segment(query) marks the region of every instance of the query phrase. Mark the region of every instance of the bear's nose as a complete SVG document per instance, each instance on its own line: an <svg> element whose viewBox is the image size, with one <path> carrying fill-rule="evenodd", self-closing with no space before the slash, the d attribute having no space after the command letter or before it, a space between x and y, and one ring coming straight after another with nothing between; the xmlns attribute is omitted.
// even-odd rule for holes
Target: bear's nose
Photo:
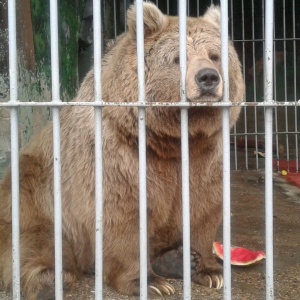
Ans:
<svg viewBox="0 0 300 300"><path fill-rule="evenodd" d="M195 80L197 84L202 90L206 91L210 91L212 90L219 84L220 80L218 72L215 69L211 68L203 68L205 69L201 69L195 76Z"/></svg>

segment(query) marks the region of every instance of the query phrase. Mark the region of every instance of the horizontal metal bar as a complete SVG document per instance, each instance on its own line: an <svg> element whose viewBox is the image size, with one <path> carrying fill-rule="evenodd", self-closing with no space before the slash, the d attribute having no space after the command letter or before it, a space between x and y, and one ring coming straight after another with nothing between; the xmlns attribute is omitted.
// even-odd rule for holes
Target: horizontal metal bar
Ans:
<svg viewBox="0 0 300 300"><path fill-rule="evenodd" d="M55 107L78 106L83 106L106 107L177 107L181 108L196 107L281 107L290 106L288 107L300 106L300 98L298 101L282 102L271 101L269 102L211 102L153 102L146 102L142 103L136 102L0 102L0 108L3 107L7 108L14 107Z"/></svg>
<svg viewBox="0 0 300 300"><path fill-rule="evenodd" d="M232 41L237 42L263 42L266 40L264 39L232 39ZM292 37L294 38L280 38L274 39L275 43L277 41L296 41L300 40L300 38L296 38Z"/></svg>
<svg viewBox="0 0 300 300"><path fill-rule="evenodd" d="M265 132L249 132L245 133L233 133L230 135L237 136L252 136L261 135L265 135ZM300 131L288 131L290 132L282 131L274 131L271 133L276 134L300 134Z"/></svg>

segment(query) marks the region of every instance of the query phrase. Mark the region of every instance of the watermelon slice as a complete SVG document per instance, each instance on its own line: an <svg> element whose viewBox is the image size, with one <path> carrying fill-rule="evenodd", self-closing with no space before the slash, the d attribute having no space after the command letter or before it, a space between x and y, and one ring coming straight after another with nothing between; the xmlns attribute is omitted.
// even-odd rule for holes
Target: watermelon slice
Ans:
<svg viewBox="0 0 300 300"><path fill-rule="evenodd" d="M231 264L233 265L237 265L242 266L251 265L265 258L266 258L266 254L262 251L252 251L248 249L240 247L231 247ZM223 245L218 242L214 242L213 245L213 251L219 258L223 260L224 256L223 251Z"/></svg>

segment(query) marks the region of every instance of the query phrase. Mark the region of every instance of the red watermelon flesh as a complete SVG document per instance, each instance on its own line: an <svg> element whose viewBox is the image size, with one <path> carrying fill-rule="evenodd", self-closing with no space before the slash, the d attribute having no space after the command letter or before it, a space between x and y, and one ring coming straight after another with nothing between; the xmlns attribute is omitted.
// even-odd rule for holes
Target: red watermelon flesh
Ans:
<svg viewBox="0 0 300 300"><path fill-rule="evenodd" d="M252 251L248 249L240 247L231 247L231 264L234 265L244 266L253 264L265 258L266 258L266 254L262 251ZM214 242L213 244L213 248L214 252L219 258L223 260L224 256L223 251L223 245L218 242Z"/></svg>

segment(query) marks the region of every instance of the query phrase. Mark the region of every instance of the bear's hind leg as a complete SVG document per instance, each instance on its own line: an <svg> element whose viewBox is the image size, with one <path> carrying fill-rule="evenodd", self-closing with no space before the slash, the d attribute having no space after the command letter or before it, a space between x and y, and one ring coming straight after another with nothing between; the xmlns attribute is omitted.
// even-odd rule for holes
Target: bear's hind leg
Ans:
<svg viewBox="0 0 300 300"><path fill-rule="evenodd" d="M109 245L109 248L104 249L104 274L107 281L115 290L122 294L125 294L131 296L140 294L140 271L139 242L138 225L134 222L127 222L125 226L115 226L105 230L104 235L105 245ZM148 295L171 295L175 293L173 286L169 283L167 279L159 276L154 273L148 258L148 266L147 270L148 274ZM128 238L128 232L131 233L130 238Z"/></svg>
<svg viewBox="0 0 300 300"><path fill-rule="evenodd" d="M119 274L115 277L113 281L110 282L115 289L121 294L132 295L136 296L140 295L140 282L139 273L134 276L128 272L123 273ZM147 278L148 282L148 296L154 296L161 295L159 296L170 295L174 295L175 291L174 287L164 278L157 275L150 269L148 269L148 274Z"/></svg>
<svg viewBox="0 0 300 300"><path fill-rule="evenodd" d="M3 281L5 285L10 285L11 281L11 266L12 268L11 259L11 227L10 223L0 220L0 282ZM7 268L9 271L9 273L6 272Z"/></svg>
<svg viewBox="0 0 300 300"><path fill-rule="evenodd" d="M26 300L47 299L55 299L55 287L54 289L55 271L54 238L53 234L52 223L47 225L43 224L23 231L20 236L20 254L21 276L21 290ZM63 239L63 279L64 289L68 289L72 287L79 275L72 249L67 241ZM10 286L12 281L11 266L12 257L11 246L9 245L6 249L5 257L7 262L3 267L3 276L5 284Z"/></svg>

